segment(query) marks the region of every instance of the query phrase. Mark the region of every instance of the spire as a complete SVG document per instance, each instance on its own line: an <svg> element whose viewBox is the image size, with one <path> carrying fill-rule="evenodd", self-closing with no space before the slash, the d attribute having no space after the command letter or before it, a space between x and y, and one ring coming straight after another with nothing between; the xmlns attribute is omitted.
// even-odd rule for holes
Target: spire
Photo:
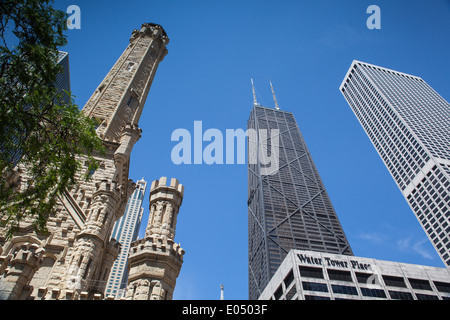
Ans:
<svg viewBox="0 0 450 320"><path fill-rule="evenodd" d="M251 79L252 86L253 100L253 105L255 106L259 105L256 98L256 95L254 85L252 77Z"/></svg>
<svg viewBox="0 0 450 320"><path fill-rule="evenodd" d="M270 82L271 89L273 96L273 98L275 103L275 107L277 110L281 110L279 108L275 94L275 93L271 80Z"/></svg>
<svg viewBox="0 0 450 320"><path fill-rule="evenodd" d="M220 287L221 291L220 300L224 300L224 286L222 283Z"/></svg>

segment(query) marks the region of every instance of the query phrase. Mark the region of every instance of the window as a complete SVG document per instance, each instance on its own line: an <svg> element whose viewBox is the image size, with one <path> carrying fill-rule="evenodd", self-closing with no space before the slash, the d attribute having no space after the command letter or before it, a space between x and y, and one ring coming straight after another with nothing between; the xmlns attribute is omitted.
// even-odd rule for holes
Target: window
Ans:
<svg viewBox="0 0 450 320"><path fill-rule="evenodd" d="M336 285L332 284L332 291L335 293L339 294L358 295L357 291L355 287L349 286Z"/></svg>
<svg viewBox="0 0 450 320"><path fill-rule="evenodd" d="M384 290L380 289L375 289L365 288L361 287L361 292L363 296L371 297L386 298L387 298Z"/></svg>
<svg viewBox="0 0 450 320"><path fill-rule="evenodd" d="M382 278L383 276L384 281L387 286L400 287L406 288L406 285L403 278L400 277L390 276L383 275Z"/></svg>
<svg viewBox="0 0 450 320"><path fill-rule="evenodd" d="M322 283L304 282L302 282L303 291L304 290L311 291L324 292L328 292L328 288L326 284Z"/></svg>
<svg viewBox="0 0 450 320"><path fill-rule="evenodd" d="M330 300L330 297L318 296L305 295L305 300Z"/></svg>
<svg viewBox="0 0 450 320"><path fill-rule="evenodd" d="M392 299L403 300L414 300L412 294L408 292L394 291L389 290L389 293Z"/></svg>
<svg viewBox="0 0 450 320"><path fill-rule="evenodd" d="M324 279L323 272L321 268L306 267L300 266L299 265L299 270L302 277L308 277L313 278Z"/></svg>
<svg viewBox="0 0 450 320"><path fill-rule="evenodd" d="M432 289L430 283L426 280L417 279L413 279L409 278L409 282L411 285L411 287L415 289L428 290L432 291Z"/></svg>
<svg viewBox="0 0 450 320"><path fill-rule="evenodd" d="M96 170L97 169L93 168L88 171L88 176L91 177L93 176Z"/></svg>
<svg viewBox="0 0 450 320"><path fill-rule="evenodd" d="M85 279L86 279L87 275L89 271L92 260L90 259L89 259L86 267L82 278Z"/></svg>
<svg viewBox="0 0 450 320"><path fill-rule="evenodd" d="M296 287L295 285L293 286L292 287L286 295L285 298L287 300L292 300L292 299L296 293L297 291L296 292Z"/></svg>
<svg viewBox="0 0 450 320"><path fill-rule="evenodd" d="M416 293L416 296L418 300L439 300L439 298L437 296L433 295L422 294Z"/></svg>
<svg viewBox="0 0 450 320"><path fill-rule="evenodd" d="M446 293L450 293L450 283L446 283L442 282L434 281L434 283L438 291Z"/></svg>
<svg viewBox="0 0 450 320"><path fill-rule="evenodd" d="M279 300L283 293L283 290L281 284L277 289L274 294L275 299L278 300Z"/></svg>
<svg viewBox="0 0 450 320"><path fill-rule="evenodd" d="M285 276L284 283L286 288L288 288L290 284L291 284L294 279L293 270L290 270L290 271L286 277Z"/></svg>
<svg viewBox="0 0 450 320"><path fill-rule="evenodd" d="M133 62L129 62L126 69L128 70L126 71L131 71L134 67L134 63Z"/></svg>
<svg viewBox="0 0 450 320"><path fill-rule="evenodd" d="M355 272L355 273L358 283L369 284L380 284L380 282L378 276L375 274L365 273Z"/></svg>
<svg viewBox="0 0 450 320"><path fill-rule="evenodd" d="M104 120L103 119L94 117L93 119L95 124L95 129L96 129L101 125Z"/></svg>
<svg viewBox="0 0 450 320"><path fill-rule="evenodd" d="M334 270L330 269L331 270L327 270L328 274L330 280L335 280L344 281L353 282L351 274L349 271Z"/></svg>
<svg viewBox="0 0 450 320"><path fill-rule="evenodd" d="M127 106L131 106L134 100L134 97L132 96L131 95L127 101Z"/></svg>

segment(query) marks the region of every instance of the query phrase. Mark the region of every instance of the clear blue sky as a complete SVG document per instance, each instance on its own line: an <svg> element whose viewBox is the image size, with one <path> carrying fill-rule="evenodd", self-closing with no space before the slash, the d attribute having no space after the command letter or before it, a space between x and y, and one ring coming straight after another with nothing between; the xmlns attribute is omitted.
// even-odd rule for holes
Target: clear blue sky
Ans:
<svg viewBox="0 0 450 320"><path fill-rule="evenodd" d="M65 10L71 3L81 7L81 30L68 30L69 45L62 49L69 52L72 90L81 108L126 47L133 28L138 30L144 21L162 24L170 37L169 53L159 67L140 121L144 133L132 152L130 178L137 180L143 177L150 182L162 176L177 177L185 186L185 197L178 219L176 239L187 252L174 295L174 299L219 299L221 282L225 287L225 299L248 299L247 238L247 165L173 165L170 152L177 142L170 141L174 129L183 128L193 132L194 121L202 121L204 130L215 127L220 130L245 128L252 105L250 78L254 78L259 102L270 107L274 106L268 80L274 83L280 108L293 112L356 256L442 267L441 261L362 128L338 89L353 59L364 61L421 77L446 99L450 101L450 1L439 0L425 1L404 0L390 1L361 0L283 1L175 1L96 1L56 0L56 7ZM369 30L366 26L367 6L377 4L381 10L381 30ZM141 236L148 217L148 196L147 192Z"/></svg>

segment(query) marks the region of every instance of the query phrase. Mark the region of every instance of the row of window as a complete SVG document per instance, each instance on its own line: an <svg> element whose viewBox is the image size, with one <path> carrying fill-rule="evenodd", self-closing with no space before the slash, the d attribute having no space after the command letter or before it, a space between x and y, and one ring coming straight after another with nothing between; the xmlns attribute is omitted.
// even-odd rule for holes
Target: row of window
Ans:
<svg viewBox="0 0 450 320"><path fill-rule="evenodd" d="M369 100L371 93L366 87L360 84L361 79L356 76L356 81L350 83L349 89L344 94L351 107L354 111L361 124L369 137L375 146L396 180L402 189L407 184L401 179L408 178L408 175L412 175L411 172L401 172L396 169L402 170L400 166L396 164L400 161L399 157L400 153L396 145L392 140L392 132L388 133L385 131L391 129L391 126L387 125L384 118L377 114L380 108L378 100ZM365 94L360 94L365 91Z"/></svg>
<svg viewBox="0 0 450 320"><path fill-rule="evenodd" d="M450 188L450 182L437 166L434 166L407 197L407 199L417 217L423 226L431 240L434 244L438 252L447 264L450 265L450 244L448 236L450 229L449 223L450 219L450 194L447 193Z"/></svg>
<svg viewBox="0 0 450 320"><path fill-rule="evenodd" d="M333 280L350 282L354 282L350 271L326 269L329 280ZM308 278L324 279L323 268L318 268L302 266L299 266L300 276ZM405 288L408 288L404 278L395 276L386 275L382 275L382 278L386 286ZM367 284L377 284L380 280L375 274L355 272L356 279L358 283ZM424 279L407 278L411 288L416 289L433 291L432 287L429 281ZM433 282L438 291L446 293L450 293L450 283L434 281Z"/></svg>
<svg viewBox="0 0 450 320"><path fill-rule="evenodd" d="M384 92L385 96L390 99L401 101L401 104L394 103L394 107L403 119L412 129L422 142L429 148L433 155L442 158L450 158L450 150L448 146L450 140L450 136L445 129L449 121L449 104L424 82L413 81L400 78L401 74L394 73L396 76L389 75L372 70L373 68L366 66L365 71L376 84L378 88L375 90L371 82L367 80L363 73L357 68L353 69L351 74L347 80L350 80L356 69L358 75L362 78L354 83L346 82L356 85L363 80L364 86L358 88L357 92L361 93L364 92L374 100L372 93L376 95L379 101L383 102L378 93L378 89ZM347 90L343 90L344 95L348 98ZM367 90L366 86L372 90ZM401 85L396 82L400 81Z"/></svg>
<svg viewBox="0 0 450 320"><path fill-rule="evenodd" d="M277 301L282 297L284 292L288 291L283 299L287 300L291 300L296 293L293 270L291 269L280 285L274 293L274 297ZM331 297L326 297L308 294L308 292L323 293L329 293L329 286L325 283L312 282L303 280L301 283L302 288L305 292L304 296L306 300L327 299ZM332 293L353 296L359 296L357 288L351 285L330 284ZM407 278L412 289L434 292L429 280L423 279ZM360 287L361 295L365 297L369 297L386 299L389 298L384 289ZM299 266L300 273L302 277L324 279L322 269L313 267ZM330 280L335 280L353 282L353 280L350 272L341 270L327 269ZM395 276L386 275L382 275L385 284L389 287L408 288L404 278ZM399 291L391 289L387 291L391 299L408 300L413 300L414 298L411 292ZM355 272L358 283L369 284L376 284L371 274ZM433 281L434 285L439 292L446 294L450 294L450 283L437 281ZM415 292L416 300L439 300L438 296L433 294L419 293ZM449 301L450 297L444 295L442 298Z"/></svg>
<svg viewBox="0 0 450 320"><path fill-rule="evenodd" d="M358 293L356 287L350 286L338 285L332 284L331 287L333 293L337 294L341 294L354 296L358 296ZM387 299L386 292L382 289L374 289L361 287L361 294L365 297L380 298ZM327 285L322 283L302 282L302 286L305 291L323 292L327 293L328 289ZM414 300L413 295L409 292L391 290L387 290L391 299L402 300ZM417 300L439 300L438 296L434 295L427 294L415 293ZM305 294L305 300L319 300L330 299L329 297L309 295L310 294Z"/></svg>
<svg viewBox="0 0 450 320"><path fill-rule="evenodd" d="M399 185L402 190L415 175L419 168L425 165L422 158L426 157L425 153L393 111L379 95L377 90L359 69L355 75L356 81L350 83L350 90L344 94L354 110L364 128ZM349 98L349 94L353 100L358 100L358 108L355 107ZM369 109L365 106L373 106Z"/></svg>
<svg viewBox="0 0 450 320"><path fill-rule="evenodd" d="M401 86L387 85L388 95L393 97L397 102L397 109L405 121L433 154L440 158L448 158L450 154L448 147L450 141L450 137L445 129L450 120L449 115L449 106L434 90L425 83L419 83L412 81L405 81ZM397 87L401 87L401 95L396 91Z"/></svg>

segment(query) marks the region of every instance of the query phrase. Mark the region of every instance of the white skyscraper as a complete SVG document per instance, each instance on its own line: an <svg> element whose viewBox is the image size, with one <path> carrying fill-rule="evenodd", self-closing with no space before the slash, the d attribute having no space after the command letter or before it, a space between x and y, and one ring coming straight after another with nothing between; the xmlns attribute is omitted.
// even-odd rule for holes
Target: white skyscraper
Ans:
<svg viewBox="0 0 450 320"><path fill-rule="evenodd" d="M450 229L450 104L436 92L421 78L359 61L354 60L340 87L342 93L369 137L428 236L446 266L450 268L450 243L449 239Z"/></svg>
<svg viewBox="0 0 450 320"><path fill-rule="evenodd" d="M115 296L118 300L124 295L127 284L128 274L127 267L128 255L130 247L130 243L136 240L138 236L144 209L142 206L145 194L147 182L143 179L136 182L136 188L128 201L125 213L115 224L111 237L117 240L121 245L121 251L114 263L110 273L105 292L105 296Z"/></svg>

